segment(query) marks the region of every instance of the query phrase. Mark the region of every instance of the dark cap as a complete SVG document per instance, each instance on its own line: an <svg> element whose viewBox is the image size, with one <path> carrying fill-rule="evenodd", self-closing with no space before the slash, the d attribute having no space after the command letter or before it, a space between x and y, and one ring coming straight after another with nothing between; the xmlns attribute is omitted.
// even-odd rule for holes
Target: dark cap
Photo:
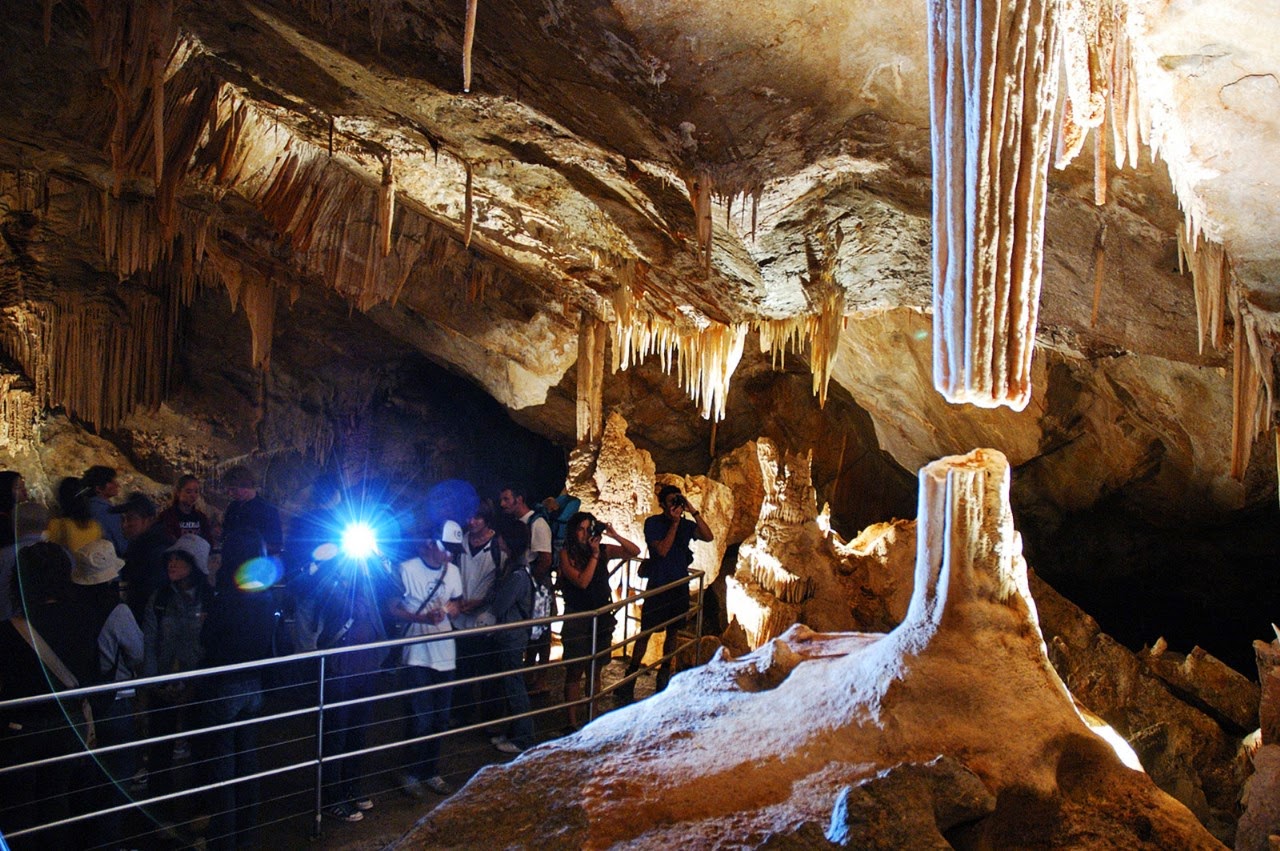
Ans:
<svg viewBox="0 0 1280 851"><path fill-rule="evenodd" d="M142 492L133 491L124 502L110 508L108 512L115 514L134 513L142 517L154 517L157 513L157 508L154 502Z"/></svg>

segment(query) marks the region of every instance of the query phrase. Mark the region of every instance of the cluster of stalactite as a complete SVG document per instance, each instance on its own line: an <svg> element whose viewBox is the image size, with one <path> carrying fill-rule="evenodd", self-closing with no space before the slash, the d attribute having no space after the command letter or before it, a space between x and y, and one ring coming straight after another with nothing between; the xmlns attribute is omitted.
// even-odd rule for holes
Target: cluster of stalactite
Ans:
<svg viewBox="0 0 1280 851"><path fill-rule="evenodd" d="M0 369L0 446L15 447L29 447L35 442L42 410L32 390L29 379L19 372Z"/></svg>
<svg viewBox="0 0 1280 851"><path fill-rule="evenodd" d="M118 288L110 297L86 297L84 293L56 291L50 300L29 301L5 307L0 325L0 344L34 383L34 399L41 409L59 408L105 428L120 423L137 405L156 406L164 399L171 370L176 330L171 327L174 312L164 299L137 285Z"/></svg>
<svg viewBox="0 0 1280 851"><path fill-rule="evenodd" d="M934 385L949 401L1023 409L1031 397L1030 366L1038 313L1047 175L1059 48L1056 3L1045 0L1020 0L1011 4L958 0L933 0L929 3L933 168Z"/></svg>
<svg viewBox="0 0 1280 851"><path fill-rule="evenodd" d="M615 290L613 298L614 321L610 325L612 349L612 371L625 370L652 354L659 355L664 372L677 371L680 384L700 407L703 418L723 420L730 380L742 356L748 326L744 323L730 325L706 319L679 324L637 305L630 286L624 285Z"/></svg>

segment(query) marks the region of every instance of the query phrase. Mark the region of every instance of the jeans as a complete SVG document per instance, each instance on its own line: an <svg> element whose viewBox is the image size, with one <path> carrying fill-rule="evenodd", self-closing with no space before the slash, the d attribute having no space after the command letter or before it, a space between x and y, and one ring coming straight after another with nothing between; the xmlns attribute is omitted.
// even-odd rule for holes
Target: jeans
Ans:
<svg viewBox="0 0 1280 851"><path fill-rule="evenodd" d="M258 780L236 780L258 773L257 724L243 726L204 734L202 746L208 767L208 781L220 784L210 792L209 803L211 810L210 829L206 848L231 849L248 845L248 833L256 826L259 786ZM209 726L256 718L262 705L260 676L235 674L214 678L210 683L202 715L203 724Z"/></svg>
<svg viewBox="0 0 1280 851"><path fill-rule="evenodd" d="M412 694L406 697L408 718L406 728L406 737L411 738L448 731L452 687L447 685L454 679L454 672L410 665L403 668L404 688L418 688L435 685L442 687ZM436 738L412 746L409 773L420 779L427 779L438 774L438 764L442 739Z"/></svg>
<svg viewBox="0 0 1280 851"><path fill-rule="evenodd" d="M497 654L497 670L505 672L500 682L507 704L507 710L512 716L527 713L530 709L530 702L525 683L522 668L528 637L528 627L520 627L495 634L493 641ZM533 737L533 721L531 716L512 720L509 724L507 737L520 747L530 747Z"/></svg>
<svg viewBox="0 0 1280 851"><path fill-rule="evenodd" d="M366 745L366 731L372 721L373 701L364 701L353 705L325 710L323 748L325 757L362 750ZM363 756L355 756L324 763L322 775L322 801L326 807L358 799ZM376 674L364 672L329 675L325 681L325 704L370 697L376 692Z"/></svg>
<svg viewBox="0 0 1280 851"><path fill-rule="evenodd" d="M135 749L128 748L101 755L97 760L100 772L96 779L98 784L90 798L94 809L106 809L131 802L126 787L131 781L136 768L137 757ZM104 747L132 742L137 739L134 718L134 707L132 698L124 697L100 704L95 715L95 727L98 747ZM117 811L97 818L91 823L95 841L119 843L124 835L124 823L126 811Z"/></svg>

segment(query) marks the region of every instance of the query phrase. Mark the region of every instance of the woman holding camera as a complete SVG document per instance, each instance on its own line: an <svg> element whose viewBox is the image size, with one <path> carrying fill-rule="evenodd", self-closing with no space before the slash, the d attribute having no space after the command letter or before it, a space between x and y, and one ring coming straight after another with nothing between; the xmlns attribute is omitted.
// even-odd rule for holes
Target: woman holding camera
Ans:
<svg viewBox="0 0 1280 851"><path fill-rule="evenodd" d="M574 614L606 607L611 601L608 560L634 558L639 554L638 546L618 534L611 524L598 522L591 513L579 512L570 519L565 547L560 554L559 566L566 616L561 635L564 658L567 662L565 678L565 699L568 706L568 733L579 728L576 702L582 699L582 680L590 661L594 668L594 675L590 679L590 699L594 700L600 684L600 672L610 659L609 650L616 620L611 614L589 618L571 618ZM618 542L618 546L601 544L601 538L605 533ZM592 658L593 644L597 655Z"/></svg>

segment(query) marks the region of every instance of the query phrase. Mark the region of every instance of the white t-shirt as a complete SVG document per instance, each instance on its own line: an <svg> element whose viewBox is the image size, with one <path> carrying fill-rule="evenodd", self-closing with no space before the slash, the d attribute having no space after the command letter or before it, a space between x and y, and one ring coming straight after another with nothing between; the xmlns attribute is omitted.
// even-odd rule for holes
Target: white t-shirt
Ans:
<svg viewBox="0 0 1280 851"><path fill-rule="evenodd" d="M464 541L462 551L458 557L458 566L463 588L463 597L468 600L488 598L491 594L495 578L499 553L496 535L473 555L469 543ZM490 607L486 605L471 612L458 614L453 620L454 627L460 629L478 626L489 626L496 622Z"/></svg>
<svg viewBox="0 0 1280 851"><path fill-rule="evenodd" d="M461 598L464 594L458 568L451 563L445 564L443 580L437 583L442 571L431 567L416 557L400 564L400 578L405 590L401 605L410 612L442 607L449 601ZM432 668L439 671L452 671L456 669L456 653L454 639L445 639L406 646L404 650L404 664ZM450 631L453 627L446 616L438 623L410 623L405 636L421 636ZM428 594L432 595L424 607L423 604Z"/></svg>
<svg viewBox="0 0 1280 851"><path fill-rule="evenodd" d="M549 524L542 517L535 517L530 521L534 514L531 509L519 519L529 526L530 536L530 545L525 557L525 563L530 566L535 562L539 553L551 554L552 550L552 538Z"/></svg>

